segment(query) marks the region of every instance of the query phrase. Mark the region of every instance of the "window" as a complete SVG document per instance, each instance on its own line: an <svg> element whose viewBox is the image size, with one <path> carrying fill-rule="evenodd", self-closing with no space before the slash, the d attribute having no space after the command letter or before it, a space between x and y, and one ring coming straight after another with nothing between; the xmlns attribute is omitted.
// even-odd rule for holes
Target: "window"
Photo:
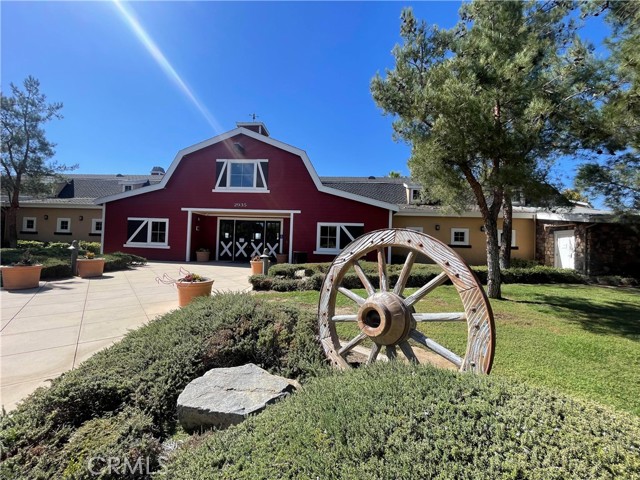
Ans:
<svg viewBox="0 0 640 480"><path fill-rule="evenodd" d="M103 228L103 223L101 219L92 219L91 233L94 234L99 234L102 232Z"/></svg>
<svg viewBox="0 0 640 480"><path fill-rule="evenodd" d="M216 182L214 190L252 192L268 193L267 185L268 179L268 160L216 160Z"/></svg>
<svg viewBox="0 0 640 480"><path fill-rule="evenodd" d="M57 220L56 233L71 233L71 225L70 218L58 218Z"/></svg>
<svg viewBox="0 0 640 480"><path fill-rule="evenodd" d="M511 246L512 247L516 247L516 231L512 229ZM503 236L503 232L502 230L498 230L498 246L502 245Z"/></svg>
<svg viewBox="0 0 640 480"><path fill-rule="evenodd" d="M36 232L36 218L34 217L24 217L23 220L22 231L25 232Z"/></svg>
<svg viewBox="0 0 640 480"><path fill-rule="evenodd" d="M162 248L168 248L168 219L142 218L128 218L127 227L127 241L124 246L131 247Z"/></svg>
<svg viewBox="0 0 640 480"><path fill-rule="evenodd" d="M360 236L364 233L364 224L350 224L328 223L318 223L317 236L316 253L321 254L337 254L351 242Z"/></svg>
<svg viewBox="0 0 640 480"><path fill-rule="evenodd" d="M125 192L133 190L132 189L132 185L124 185L123 187L123 191Z"/></svg>
<svg viewBox="0 0 640 480"><path fill-rule="evenodd" d="M465 246L469 246L469 228L451 228L451 245Z"/></svg>
<svg viewBox="0 0 640 480"><path fill-rule="evenodd" d="M411 199L411 203L419 203L421 199L421 189L419 188L412 188L410 189Z"/></svg>

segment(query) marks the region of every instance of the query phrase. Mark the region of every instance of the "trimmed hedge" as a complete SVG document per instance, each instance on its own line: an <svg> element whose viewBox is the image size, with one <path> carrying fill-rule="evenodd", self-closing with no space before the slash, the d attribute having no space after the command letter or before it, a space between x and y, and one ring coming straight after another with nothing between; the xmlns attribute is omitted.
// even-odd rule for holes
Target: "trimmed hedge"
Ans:
<svg viewBox="0 0 640 480"><path fill-rule="evenodd" d="M409 366L398 362L380 363L373 366L334 374L310 383L300 392L238 426L223 432L214 432L202 441L180 449L166 471L166 478L190 480L217 478L241 479L302 478L341 479L444 479L463 478L486 479L531 479L640 478L640 419L628 414L617 413L597 405L574 400L550 391L496 378L455 373L426 366Z"/></svg>
<svg viewBox="0 0 640 480"><path fill-rule="evenodd" d="M41 279L52 279L72 277L70 254L68 250L70 244L61 242L52 243L45 247L43 242L29 241L19 241L20 248L14 249L1 249L2 265L8 265L18 262L22 257L25 251L29 250L36 262L40 263L44 266L41 273ZM104 255L105 263L104 271L113 271L124 270L132 266L146 264L147 260L140 256L118 252ZM85 251L100 252L100 244L95 242L84 242Z"/></svg>
<svg viewBox="0 0 640 480"><path fill-rule="evenodd" d="M268 276L258 275L250 277L250 282L255 290L265 291L270 290L282 292L287 291L320 290L324 277L330 265L326 263L319 264L303 264L299 265L281 264L270 268ZM502 271L502 282L507 283L517 283L530 284L553 283L582 284L586 283L586 278L573 270L559 269L551 267L537 265L535 266L510 268ZM431 264L415 264L410 277L407 283L407 287L416 288L423 286L442 271L438 266ZM376 262L359 262L372 283L377 289L379 281ZM362 284L353 270L344 276L342 285L348 288L362 288ZM402 268L403 264L392 264L387 266L390 285L394 285L397 280ZM484 285L487 281L487 266L471 266L471 270L475 273ZM304 276L297 276L298 272L304 271Z"/></svg>
<svg viewBox="0 0 640 480"><path fill-rule="evenodd" d="M222 294L199 299L188 306L170 313L128 334L123 340L82 363L79 368L65 373L53 381L50 388L39 388L13 411L0 417L0 443L7 458L0 464L0 478L24 479L55 478L113 478L105 471L94 477L85 466L91 457L108 455L122 459L149 455L151 467L156 468L160 463L158 444L174 431L176 402L178 395L190 381L214 367L234 366L252 362L281 375L303 379L324 367L324 356L317 339L317 323L314 315L283 305L262 301L248 294ZM139 478L135 475L124 475L117 478Z"/></svg>

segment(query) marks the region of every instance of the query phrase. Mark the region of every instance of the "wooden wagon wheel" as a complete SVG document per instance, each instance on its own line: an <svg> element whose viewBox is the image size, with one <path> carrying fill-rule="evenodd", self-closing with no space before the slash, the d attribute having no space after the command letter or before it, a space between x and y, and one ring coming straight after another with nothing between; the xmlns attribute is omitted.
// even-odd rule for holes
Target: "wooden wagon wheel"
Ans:
<svg viewBox="0 0 640 480"><path fill-rule="evenodd" d="M388 229L368 233L351 242L335 259L328 271L322 287L319 303L319 321L321 342L330 361L339 368L349 367L346 357L354 348L367 339L374 342L366 361L367 365L376 360L383 347L387 358L397 358L397 346L408 360L417 362L418 358L408 339L414 341L447 360L461 371L471 371L477 373L489 373L493 362L495 335L492 310L482 287L463 259L445 244L425 234L405 229ZM419 322L441 322L445 321L467 321L467 343L465 356L461 357L415 328ZM463 305L464 312L448 313L415 313L414 305L449 279L455 285ZM413 266L418 254L424 254L442 268L442 272L411 295L405 298L403 294ZM395 286L389 285L385 253L386 247L403 248L409 251ZM368 254L377 250L379 290L375 288L357 261ZM367 292L367 299L341 285L344 276L352 267ZM338 322L355 322L361 331L351 340L341 343L335 328ZM355 303L358 308L357 315L335 315L337 293L344 295Z"/></svg>

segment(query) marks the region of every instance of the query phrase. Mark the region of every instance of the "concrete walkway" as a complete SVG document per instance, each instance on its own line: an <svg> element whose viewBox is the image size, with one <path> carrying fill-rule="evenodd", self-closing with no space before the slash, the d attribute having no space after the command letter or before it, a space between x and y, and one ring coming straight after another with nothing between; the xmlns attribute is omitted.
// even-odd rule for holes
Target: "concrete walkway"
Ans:
<svg viewBox="0 0 640 480"><path fill-rule="evenodd" d="M40 288L29 290L1 291L0 372L0 404L7 410L14 408L17 402L42 385L66 371L74 368L95 353L121 339L127 332L140 326L167 312L179 308L175 286L156 283L155 278L166 274L173 278L180 278L180 267L214 280L213 291L248 291L252 289L248 281L250 266L222 263L190 263L150 262L145 266L136 267L131 270L105 273L102 277L88 279L74 278L40 283Z"/></svg>

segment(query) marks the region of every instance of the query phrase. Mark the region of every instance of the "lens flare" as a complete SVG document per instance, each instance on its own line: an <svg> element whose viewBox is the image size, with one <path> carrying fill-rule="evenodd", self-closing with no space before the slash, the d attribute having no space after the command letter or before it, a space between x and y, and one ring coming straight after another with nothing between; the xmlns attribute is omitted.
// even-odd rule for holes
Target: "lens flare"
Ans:
<svg viewBox="0 0 640 480"><path fill-rule="evenodd" d="M178 87L204 117L216 134L221 133L222 129L215 118L199 100L175 69L143 27L129 10L122 4L120 0L112 0L114 4L123 18L136 36L158 64L164 72Z"/></svg>

